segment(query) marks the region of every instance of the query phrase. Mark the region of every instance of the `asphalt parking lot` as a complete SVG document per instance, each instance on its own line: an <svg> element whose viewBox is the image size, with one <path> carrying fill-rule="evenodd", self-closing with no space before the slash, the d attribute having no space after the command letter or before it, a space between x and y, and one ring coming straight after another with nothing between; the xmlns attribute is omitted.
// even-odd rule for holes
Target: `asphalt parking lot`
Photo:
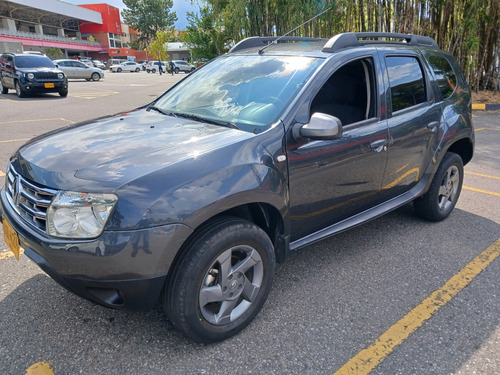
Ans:
<svg viewBox="0 0 500 375"><path fill-rule="evenodd" d="M293 255L278 267L272 291L261 313L242 333L222 343L207 345L193 343L169 327L159 306L146 313L117 311L94 305L69 293L47 276L23 254L18 262L4 244L0 225L0 375L119 374L496 374L500 373L500 192L500 112L476 111L473 116L476 132L475 156L465 169L464 187L456 209L448 219L439 223L429 223L416 218L409 205L360 227L315 244ZM70 81L68 98L61 98L55 93L19 100L12 89L7 95L0 95L0 187L4 184L8 157L27 140L42 133L88 119L125 111L147 104L185 75L107 72L105 79L98 82Z"/></svg>

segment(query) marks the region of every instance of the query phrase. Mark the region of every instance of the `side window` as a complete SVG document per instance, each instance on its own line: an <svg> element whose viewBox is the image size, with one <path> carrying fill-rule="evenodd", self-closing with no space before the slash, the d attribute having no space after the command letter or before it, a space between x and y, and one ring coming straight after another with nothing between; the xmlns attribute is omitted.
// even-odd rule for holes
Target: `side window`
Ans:
<svg viewBox="0 0 500 375"><path fill-rule="evenodd" d="M429 62L436 78L436 82L442 97L444 99L448 98L454 92L456 85L456 75L447 59L441 56L431 55L428 59Z"/></svg>
<svg viewBox="0 0 500 375"><path fill-rule="evenodd" d="M424 80L422 70L417 58L408 56L386 56L386 63L390 84L392 104L392 111L394 112L422 103L426 101L426 96Z"/></svg>
<svg viewBox="0 0 500 375"><path fill-rule="evenodd" d="M372 58L366 58L350 62L336 70L319 91L311 103L311 115L317 112L324 113L337 117L341 121L343 126L365 120L376 116L376 105L374 64Z"/></svg>

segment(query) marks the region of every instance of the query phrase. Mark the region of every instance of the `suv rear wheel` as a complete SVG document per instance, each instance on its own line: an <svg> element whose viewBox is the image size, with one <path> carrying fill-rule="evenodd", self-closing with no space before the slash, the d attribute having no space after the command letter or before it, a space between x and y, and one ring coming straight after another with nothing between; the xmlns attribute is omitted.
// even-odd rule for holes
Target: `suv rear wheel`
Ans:
<svg viewBox="0 0 500 375"><path fill-rule="evenodd" d="M271 288L274 275L275 261L274 249L270 239L264 231L252 223L242 219L226 217L213 221L200 230L188 243L182 256L173 268L172 274L162 295L163 307L167 316L174 326L196 341L203 342L216 342L232 336L240 331L252 321L263 305Z"/></svg>
<svg viewBox="0 0 500 375"><path fill-rule="evenodd" d="M427 193L413 202L416 213L423 218L432 221L441 221L448 217L454 208L460 195L463 181L463 163L461 157L455 153L447 152L444 157L436 173L429 189Z"/></svg>

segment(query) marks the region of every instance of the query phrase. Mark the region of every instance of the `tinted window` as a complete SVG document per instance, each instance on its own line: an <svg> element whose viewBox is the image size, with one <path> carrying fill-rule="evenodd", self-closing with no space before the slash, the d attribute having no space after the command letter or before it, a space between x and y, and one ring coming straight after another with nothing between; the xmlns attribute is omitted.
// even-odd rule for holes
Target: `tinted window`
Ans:
<svg viewBox="0 0 500 375"><path fill-rule="evenodd" d="M426 101L425 86L422 71L419 63L416 58L407 56L392 56L386 58L387 69L390 82L392 105L393 112L413 106Z"/></svg>
<svg viewBox="0 0 500 375"><path fill-rule="evenodd" d="M453 93L456 86L456 76L454 72L447 59L444 58L444 57L432 55L428 59L431 66L435 75L437 84L440 91L443 99L445 99Z"/></svg>
<svg viewBox="0 0 500 375"><path fill-rule="evenodd" d="M34 68L41 67L54 68L54 64L53 63L48 57L40 56L27 55L25 56L17 56L15 60L16 60L16 66L19 68Z"/></svg>

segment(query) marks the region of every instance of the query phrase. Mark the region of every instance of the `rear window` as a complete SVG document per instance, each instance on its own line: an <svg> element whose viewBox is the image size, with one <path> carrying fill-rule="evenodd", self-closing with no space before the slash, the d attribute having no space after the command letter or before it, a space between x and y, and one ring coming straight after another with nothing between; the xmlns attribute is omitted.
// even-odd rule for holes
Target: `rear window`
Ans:
<svg viewBox="0 0 500 375"><path fill-rule="evenodd" d="M456 85L456 75L447 59L441 56L431 55L428 60L434 73L439 90L443 99L445 99L452 95L455 89Z"/></svg>
<svg viewBox="0 0 500 375"><path fill-rule="evenodd" d="M390 84L392 103L392 111L395 112L425 102L426 98L425 87L422 70L417 58L409 56L387 56L386 61Z"/></svg>

